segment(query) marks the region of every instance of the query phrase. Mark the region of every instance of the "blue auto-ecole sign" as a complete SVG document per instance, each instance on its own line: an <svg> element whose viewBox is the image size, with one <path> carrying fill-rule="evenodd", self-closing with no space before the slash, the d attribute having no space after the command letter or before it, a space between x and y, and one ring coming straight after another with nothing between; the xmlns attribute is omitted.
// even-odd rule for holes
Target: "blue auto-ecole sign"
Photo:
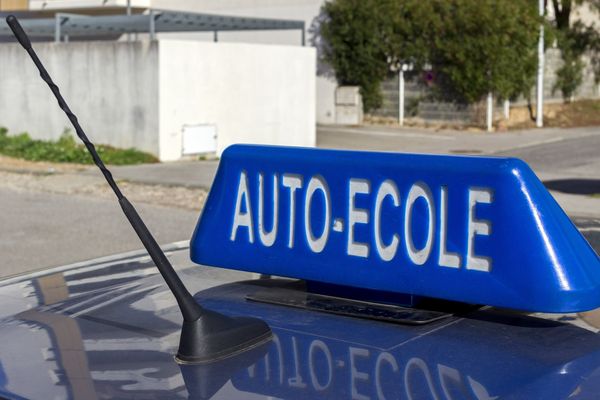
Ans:
<svg viewBox="0 0 600 400"><path fill-rule="evenodd" d="M192 259L198 263L355 287L536 311L567 312L591 309L600 306L600 263L597 255L527 165L520 160L503 158L422 155L345 151L245 145L234 145L224 152L213 186L191 243Z"/></svg>

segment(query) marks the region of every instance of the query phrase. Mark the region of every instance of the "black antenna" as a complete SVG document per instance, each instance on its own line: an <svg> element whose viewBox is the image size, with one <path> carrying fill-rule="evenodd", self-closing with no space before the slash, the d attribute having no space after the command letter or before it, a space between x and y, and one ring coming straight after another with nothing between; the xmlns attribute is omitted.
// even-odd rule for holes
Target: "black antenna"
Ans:
<svg viewBox="0 0 600 400"><path fill-rule="evenodd" d="M39 71L41 77L48 85L57 100L60 107L68 117L78 136L84 144L115 194L124 213L160 272L177 301L183 316L183 323L179 347L176 360L181 363L201 363L219 360L253 348L269 340L271 336L271 331L267 324L260 319L241 317L232 318L203 308L197 303L182 282L165 255L133 206L122 193L98 154L93 143L89 140L80 125L76 116L72 112L32 47L30 40L15 15L9 15L6 20L14 35L29 55Z"/></svg>

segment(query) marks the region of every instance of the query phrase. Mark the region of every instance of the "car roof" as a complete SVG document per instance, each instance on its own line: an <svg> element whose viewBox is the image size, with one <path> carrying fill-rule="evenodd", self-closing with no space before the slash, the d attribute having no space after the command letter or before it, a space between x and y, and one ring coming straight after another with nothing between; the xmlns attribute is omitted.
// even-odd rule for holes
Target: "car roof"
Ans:
<svg viewBox="0 0 600 400"><path fill-rule="evenodd" d="M242 355L214 363L195 366L177 364L173 357L178 345L181 316L174 300L149 257L142 252L124 254L6 279L0 282L1 316L0 333L0 396L8 398L273 398L477 398L592 398L600 388L600 339L596 328L574 315L531 315L505 310L486 308L419 326L396 324L247 301L246 296L266 289L286 287L292 281L281 279L256 280L254 274L195 265L190 261L186 242L165 247L167 254L186 285L207 308L227 314L260 317L272 327L274 337L271 342Z"/></svg>

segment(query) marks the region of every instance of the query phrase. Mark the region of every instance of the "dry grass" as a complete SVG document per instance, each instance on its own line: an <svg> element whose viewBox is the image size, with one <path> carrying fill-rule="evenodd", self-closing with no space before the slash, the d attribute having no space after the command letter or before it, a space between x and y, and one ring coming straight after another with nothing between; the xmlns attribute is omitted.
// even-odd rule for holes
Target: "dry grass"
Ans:
<svg viewBox="0 0 600 400"><path fill-rule="evenodd" d="M551 127L562 127L566 128L571 127L594 126L600 125L600 100L581 100L568 103L556 103L546 104L544 108L544 126ZM529 110L525 106L517 107L511 109L510 119L507 124L509 129L525 129L535 127L535 122L531 118Z"/></svg>

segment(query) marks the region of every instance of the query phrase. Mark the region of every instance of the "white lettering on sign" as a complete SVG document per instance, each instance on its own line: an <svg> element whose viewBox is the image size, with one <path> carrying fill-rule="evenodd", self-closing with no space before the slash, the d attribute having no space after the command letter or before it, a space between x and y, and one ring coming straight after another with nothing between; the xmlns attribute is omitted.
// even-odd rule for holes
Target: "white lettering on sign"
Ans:
<svg viewBox="0 0 600 400"><path fill-rule="evenodd" d="M325 181L322 176L315 176L310 179L306 192L305 201L304 224L307 241L311 250L316 253L322 252L328 240L331 224L331 203L329 189ZM313 196L316 191L321 191L324 198L324 205L325 211L323 231L320 237L315 237L312 230L311 223L311 205Z"/></svg>
<svg viewBox="0 0 600 400"><path fill-rule="evenodd" d="M259 236L262 244L268 247L273 246L277 234L279 201L278 200L278 178L277 174L273 174L273 204L272 227L269 232L266 231L264 225L264 188L263 175L262 172L259 176L259 184L258 226Z"/></svg>
<svg viewBox="0 0 600 400"><path fill-rule="evenodd" d="M288 226L287 247L292 250L296 245L296 233L304 235L309 250L314 253L323 253L331 234L345 234L346 255L369 259L370 247L374 245L377 258L387 263L405 255L415 265L425 265L431 258L434 244L438 250L436 262L440 267L490 272L493 259L478 254L475 248L478 237L491 235L492 227L491 221L476 218L477 205L493 203L493 192L491 188L473 187L466 189L468 200L465 208L459 208L448 199L453 189L443 185L435 188L436 197L427 183L419 181L407 187L407 193L401 193L396 182L387 178L374 186L371 181L363 178L348 177L342 199L332 194L326 179L317 173L308 179L298 174L282 173L265 174L261 173L249 178L247 171L240 171L230 236L230 241L245 240L254 245L254 231L258 232L259 239L258 244L267 247L275 246L283 228L279 226L282 222ZM414 240L414 227L419 227L425 232L424 242ZM461 217L466 220L458 227L466 226L466 230L450 230L451 224L456 224ZM281 209L280 198L287 199L289 210ZM398 252L403 239L406 252ZM357 239L357 230L365 235ZM251 199L257 199L254 209ZM265 219L272 222L265 225Z"/></svg>
<svg viewBox="0 0 600 400"><path fill-rule="evenodd" d="M369 248L368 244L354 241L354 224L364 224L368 223L369 214L367 209L355 208L355 196L358 194L370 194L370 182L363 179L357 179L351 178L349 182L348 211L348 225L347 248L348 255L349 255L367 258L369 254Z"/></svg>
<svg viewBox="0 0 600 400"><path fill-rule="evenodd" d="M439 240L439 255L438 264L442 266L455 268L459 268L461 263L461 257L456 253L447 252L447 220L448 216L447 203L447 187L443 186L442 185L440 193L440 217Z"/></svg>
<svg viewBox="0 0 600 400"><path fill-rule="evenodd" d="M491 268L491 258L476 256L474 253L475 235L491 235L491 223L487 220L477 220L475 217L475 208L478 203L488 204L492 203L492 191L486 188L469 188L468 213L468 227L467 250L466 268L468 269L489 272Z"/></svg>
<svg viewBox="0 0 600 400"><path fill-rule="evenodd" d="M423 265L427 260L430 254L433 242L433 237L435 221L434 217L435 213L435 208L432 195L428 186L422 182L416 182L411 188L408 194L405 211L404 233L407 252L412 262L417 265ZM426 201L428 212L428 218L427 222L428 226L427 239L424 247L419 250L415 248L412 238L413 205L418 198L422 198Z"/></svg>
<svg viewBox="0 0 600 400"><path fill-rule="evenodd" d="M289 219L289 232L288 247L293 249L294 240L295 218L295 194L296 190L302 188L302 178L300 175L288 174L283 174L282 181L282 186L289 188L290 197L289 202L290 206Z"/></svg>
<svg viewBox="0 0 600 400"><path fill-rule="evenodd" d="M241 225L247 227L248 231L249 242L254 243L253 225L248 188L248 183L246 171L241 171L238 187L234 217L230 240L235 241L238 229ZM241 211L242 206L242 202L244 203L245 213Z"/></svg>
<svg viewBox="0 0 600 400"><path fill-rule="evenodd" d="M374 233L376 248L378 253L382 260L389 261L393 259L396 253L399 241L399 236L396 234L393 235L390 244L386 245L381 237L381 213L383 200L387 197L391 197L394 206L397 207L400 205L400 197L398 189L395 183L390 180L385 180L380 186L377 192L375 203L374 220Z"/></svg>

